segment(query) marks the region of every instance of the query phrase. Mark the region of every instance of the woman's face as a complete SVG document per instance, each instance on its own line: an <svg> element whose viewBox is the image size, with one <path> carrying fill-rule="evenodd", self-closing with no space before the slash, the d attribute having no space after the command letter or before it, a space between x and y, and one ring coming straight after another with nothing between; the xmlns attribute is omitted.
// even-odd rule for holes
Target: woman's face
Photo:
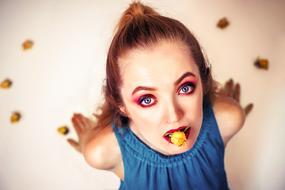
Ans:
<svg viewBox="0 0 285 190"><path fill-rule="evenodd" d="M121 93L124 104L120 109L129 117L131 130L145 143L155 150L160 152L166 155L170 155L182 153L190 149L193 145L199 133L202 123L203 111L202 107L203 97L203 93L201 80L199 70L187 48L183 43L162 41L151 47L130 50L124 55L119 58L120 72L122 79ZM179 130L185 130L190 126L190 132L184 145L179 147L170 142L166 134Z"/></svg>

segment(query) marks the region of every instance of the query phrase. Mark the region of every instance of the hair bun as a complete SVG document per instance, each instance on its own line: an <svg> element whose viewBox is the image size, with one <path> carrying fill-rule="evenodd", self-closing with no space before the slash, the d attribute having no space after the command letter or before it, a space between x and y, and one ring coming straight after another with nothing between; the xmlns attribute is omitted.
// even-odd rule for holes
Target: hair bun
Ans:
<svg viewBox="0 0 285 190"><path fill-rule="evenodd" d="M128 9L125 12L125 14L129 14L131 16L135 17L149 15L160 15L156 12L150 7L143 4L138 1L137 1L135 2L134 2L130 4Z"/></svg>
<svg viewBox="0 0 285 190"><path fill-rule="evenodd" d="M141 18L145 16L151 16L149 15L155 16L159 16L160 14L158 13L152 8L146 5L145 5L138 1L133 1L129 6L123 13L121 17L119 22L118 23L117 28L119 29L123 28L126 24L136 19L137 18Z"/></svg>

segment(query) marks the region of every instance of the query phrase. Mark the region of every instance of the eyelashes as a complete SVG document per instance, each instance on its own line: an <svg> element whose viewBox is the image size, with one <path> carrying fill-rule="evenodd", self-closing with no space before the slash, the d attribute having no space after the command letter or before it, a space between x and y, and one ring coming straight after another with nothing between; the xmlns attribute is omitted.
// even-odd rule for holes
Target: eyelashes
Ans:
<svg viewBox="0 0 285 190"><path fill-rule="evenodd" d="M156 102L156 100L154 96L150 94L146 94L148 95L145 95L139 98L138 101L137 101L140 106L144 107L148 107L154 105Z"/></svg>
<svg viewBox="0 0 285 190"><path fill-rule="evenodd" d="M141 96L137 101L136 100L137 104L143 107L148 107L152 106L157 103L156 97L150 94L148 94ZM195 89L196 86L195 85L193 82L186 82L180 86L177 91L178 95L189 95L193 93Z"/></svg>
<svg viewBox="0 0 285 190"><path fill-rule="evenodd" d="M187 82L181 85L181 86L178 90L178 94L183 94L187 95L193 93L195 89L195 84L192 82Z"/></svg>

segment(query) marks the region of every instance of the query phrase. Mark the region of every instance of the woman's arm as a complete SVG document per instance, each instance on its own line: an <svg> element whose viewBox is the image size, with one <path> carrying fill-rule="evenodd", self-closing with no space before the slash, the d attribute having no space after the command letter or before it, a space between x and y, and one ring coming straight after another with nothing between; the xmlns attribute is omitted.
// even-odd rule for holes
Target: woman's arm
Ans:
<svg viewBox="0 0 285 190"><path fill-rule="evenodd" d="M215 115L220 131L222 137L225 145L226 145L233 136L243 127L247 114L251 111L253 107L252 103L248 104L244 109L240 104L240 88L239 84L234 85L233 80L231 79L226 82L226 83L223 87L219 89L213 101L213 107Z"/></svg>
<svg viewBox="0 0 285 190"><path fill-rule="evenodd" d="M68 139L68 143L75 149L81 153L82 153L84 157L88 164L97 169L107 170L115 172L119 176L120 171L118 169L121 164L121 156L119 147L115 136L112 127L108 126L101 129L97 129L94 122L88 118L80 114L74 114L72 118L72 122L75 130L78 136L78 142L72 139Z"/></svg>
<svg viewBox="0 0 285 190"><path fill-rule="evenodd" d="M231 138L242 128L245 121L245 113L238 103L231 98L227 97L216 97L216 98L213 104L213 108L217 122L223 140L225 146Z"/></svg>

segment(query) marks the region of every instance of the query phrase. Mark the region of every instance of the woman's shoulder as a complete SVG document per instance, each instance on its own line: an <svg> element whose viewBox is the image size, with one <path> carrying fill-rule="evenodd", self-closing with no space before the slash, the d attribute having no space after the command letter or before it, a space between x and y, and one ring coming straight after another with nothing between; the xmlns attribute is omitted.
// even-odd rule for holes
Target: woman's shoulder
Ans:
<svg viewBox="0 0 285 190"><path fill-rule="evenodd" d="M115 170L116 168L120 163L121 159L121 155L119 146L111 125L105 127L98 132L88 143L85 148L84 153L85 160L86 160L88 164L97 169L108 170Z"/></svg>
<svg viewBox="0 0 285 190"><path fill-rule="evenodd" d="M216 96L212 103L215 116L222 137L225 145L226 145L231 138L241 129L245 121L245 113L243 109L239 103L237 101L230 97L226 96Z"/></svg>

